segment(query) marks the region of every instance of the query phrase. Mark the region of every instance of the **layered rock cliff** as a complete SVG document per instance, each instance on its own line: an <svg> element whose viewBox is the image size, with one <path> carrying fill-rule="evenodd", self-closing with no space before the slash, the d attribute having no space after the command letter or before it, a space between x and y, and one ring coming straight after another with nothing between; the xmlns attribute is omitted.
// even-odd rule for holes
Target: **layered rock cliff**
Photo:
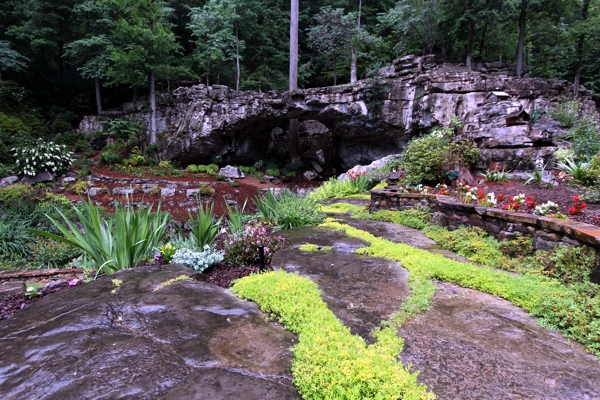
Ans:
<svg viewBox="0 0 600 400"><path fill-rule="evenodd" d="M363 80L356 84L333 87L304 89L291 92L261 92L236 91L217 85L208 88L204 85L177 88L171 96L160 96L158 115L159 142L163 159L178 159L183 163L207 163L214 155L221 155L224 162L246 164L265 158L268 152L283 154L288 151L289 139L287 129L289 118L300 119L300 149L303 162L322 177L357 164L365 164L389 154L400 153L410 139L437 126L447 126L454 115L464 122L463 134L474 140L483 151L478 167L486 169L493 161L514 170L531 169L537 157L549 158L564 131L544 111L552 108L561 99L572 94L572 85L560 80L535 78L517 78L497 64L489 64L472 71L462 67L435 63L432 58L407 56L394 62L394 66L385 69L374 79ZM131 116L141 120L149 118L143 111L145 102L123 104L123 109L82 120L82 131L102 130L107 121L116 116ZM535 124L506 126L506 117L520 110L542 116ZM588 112L595 109L590 92L582 88L580 92L583 109Z"/></svg>

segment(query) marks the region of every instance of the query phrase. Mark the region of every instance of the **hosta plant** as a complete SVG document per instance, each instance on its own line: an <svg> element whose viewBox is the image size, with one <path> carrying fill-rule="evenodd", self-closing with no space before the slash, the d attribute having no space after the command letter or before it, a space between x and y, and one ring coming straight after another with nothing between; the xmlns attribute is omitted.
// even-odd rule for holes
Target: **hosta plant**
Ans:
<svg viewBox="0 0 600 400"><path fill-rule="evenodd" d="M50 172L54 174L59 175L66 171L71 165L73 161L72 157L72 153L68 152L65 145L59 145L51 142L47 142L42 139L38 139L33 146L17 148L13 148L17 172L22 175L35 176L37 172L44 171Z"/></svg>

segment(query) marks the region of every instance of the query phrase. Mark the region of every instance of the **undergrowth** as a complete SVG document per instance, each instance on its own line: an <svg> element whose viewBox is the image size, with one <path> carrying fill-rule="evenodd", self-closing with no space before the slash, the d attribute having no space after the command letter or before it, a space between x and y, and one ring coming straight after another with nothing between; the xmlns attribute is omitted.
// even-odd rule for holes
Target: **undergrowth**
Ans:
<svg viewBox="0 0 600 400"><path fill-rule="evenodd" d="M301 396L306 399L431 399L435 398L434 394L426 392L426 386L417 384L417 373L412 373L396 359L403 348L403 340L396 335L396 330L386 327L372 332L378 342L368 346L361 337L350 333L349 329L343 325L327 307L316 284L309 279L279 270L262 274L248 276L237 281L231 289L241 298L256 301L264 312L276 318L289 330L299 335L299 343L293 347L294 357L292 369L294 382Z"/></svg>

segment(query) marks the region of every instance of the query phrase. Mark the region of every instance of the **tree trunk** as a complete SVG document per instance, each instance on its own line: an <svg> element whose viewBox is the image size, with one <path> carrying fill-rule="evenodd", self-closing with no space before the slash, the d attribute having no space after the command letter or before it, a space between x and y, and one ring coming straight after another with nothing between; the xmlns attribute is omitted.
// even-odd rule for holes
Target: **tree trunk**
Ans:
<svg viewBox="0 0 600 400"><path fill-rule="evenodd" d="M236 26L235 24L236 32L236 91L239 91L240 74L240 70L239 49L239 39L238 22L236 18ZM234 9L234 14L235 12L235 7Z"/></svg>
<svg viewBox="0 0 600 400"><path fill-rule="evenodd" d="M207 91L209 87L209 80L210 62L210 55L207 60L207 68L206 81Z"/></svg>
<svg viewBox="0 0 600 400"><path fill-rule="evenodd" d="M151 113L150 127L150 131L149 144L156 144L156 112L155 89L155 76L154 72L151 72L149 78L149 93Z"/></svg>
<svg viewBox="0 0 600 400"><path fill-rule="evenodd" d="M290 59L289 82L289 90L293 91L298 89L298 85L297 81L298 75L298 31L299 9L299 0L291 0L290 27ZM299 161L299 144L298 121L297 119L290 119L289 132L290 130L290 159L292 163Z"/></svg>
<svg viewBox="0 0 600 400"><path fill-rule="evenodd" d="M581 70L583 54L583 49L585 41L585 33L581 33L578 40L577 49L577 59L575 72L574 87L574 97L577 98L580 84L581 74ZM588 12L590 0L584 0L582 10L582 20L585 22L588 18Z"/></svg>
<svg viewBox="0 0 600 400"><path fill-rule="evenodd" d="M351 83L356 83L358 79L357 78L357 56L356 49L352 48L351 74ZM360 30L360 23L362 3L362 0L359 0L358 19L358 24L357 22L358 30Z"/></svg>
<svg viewBox="0 0 600 400"><path fill-rule="evenodd" d="M526 4L526 0L522 0L522 6L519 21L519 35L517 53L517 67L516 71L518 78L522 77L523 61L524 46L525 38L526 14L526 10L525 8Z"/></svg>
<svg viewBox="0 0 600 400"><path fill-rule="evenodd" d="M485 37L488 26L487 21L484 26L484 27L481 38L479 49L479 56L483 58L483 51L485 39Z"/></svg>
<svg viewBox="0 0 600 400"><path fill-rule="evenodd" d="M474 40L475 24L474 22L471 22L469 28L467 45L466 66L470 69L472 69L472 56L474 44Z"/></svg>
<svg viewBox="0 0 600 400"><path fill-rule="evenodd" d="M94 77L95 89L96 101L98 116L102 111L101 95L100 88L100 81L98 77Z"/></svg>
<svg viewBox="0 0 600 400"><path fill-rule="evenodd" d="M334 53L333 57L333 61L334 75L334 79L333 86L336 86L337 80L337 78L336 57Z"/></svg>

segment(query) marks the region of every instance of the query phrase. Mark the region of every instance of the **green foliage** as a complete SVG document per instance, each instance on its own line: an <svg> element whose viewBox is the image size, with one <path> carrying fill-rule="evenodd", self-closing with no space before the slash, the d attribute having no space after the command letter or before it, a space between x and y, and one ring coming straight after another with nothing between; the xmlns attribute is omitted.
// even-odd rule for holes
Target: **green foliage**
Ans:
<svg viewBox="0 0 600 400"><path fill-rule="evenodd" d="M413 248L403 243L394 243L346 225L329 221L322 225L330 228L340 230L352 237L358 237L370 243L371 247L359 249L357 253L371 256L384 257L401 262L404 268L408 269L411 275L423 279L438 279L454 283L464 287L472 288L505 298L535 315L540 317L540 323L553 329L559 329L568 337L582 342L590 352L600 356L600 331L598 331L598 319L600 315L600 296L595 295L598 291L596 286L586 282L577 285L563 286L560 282L536 275L515 276L508 273L448 259L441 255ZM460 234L468 241L473 240L480 241L477 234L469 234L465 231ZM491 260L495 245L484 251L487 255L476 258ZM457 246L461 248L473 247L468 243ZM446 236L442 231L439 236Z"/></svg>
<svg viewBox="0 0 600 400"><path fill-rule="evenodd" d="M329 205L321 205L321 211L327 213L354 213L352 214L360 213L364 213L368 214L368 210L365 211L365 207L347 203L339 202L341 203L336 203Z"/></svg>
<svg viewBox="0 0 600 400"><path fill-rule="evenodd" d="M186 170L191 173L197 173L198 171L198 169L196 165L195 164L191 164L187 166Z"/></svg>
<svg viewBox="0 0 600 400"><path fill-rule="evenodd" d="M264 258L265 264L269 264L275 252L284 247L284 240L279 236L273 235L269 229L259 225L260 226L248 226L244 228L239 232L235 234L230 234L225 244L225 261L229 264L234 266L247 265L253 265L257 264L259 255L259 245L263 245Z"/></svg>
<svg viewBox="0 0 600 400"><path fill-rule="evenodd" d="M63 236L53 234L36 229L26 229L28 231L77 248L83 252L97 272L103 271L107 274L111 274L119 270L132 268L136 266L144 259L152 255L153 249L159 245L165 235L167 222L171 216L167 213L160 213L160 204L156 212L152 212L150 208L134 210L134 207L123 207L118 204L113 215L105 219L101 215L101 209L96 207L91 200L82 202L81 209L74 208L79 224L85 229L83 233L62 211L56 210L68 229L63 226L54 218L47 216Z"/></svg>
<svg viewBox="0 0 600 400"><path fill-rule="evenodd" d="M214 188L209 184L207 184L203 183L205 184L200 184L199 191L199 195L201 196L214 197L215 193L216 193Z"/></svg>
<svg viewBox="0 0 600 400"><path fill-rule="evenodd" d="M58 268L62 267L70 261L82 255L82 250L64 243L49 239L45 239L38 237L33 243L29 243L32 261L28 264L34 268Z"/></svg>
<svg viewBox="0 0 600 400"><path fill-rule="evenodd" d="M580 107L578 100L574 99L569 99L563 98L555 107L549 110L550 115L556 120L560 122L562 127L568 128L574 126L578 119L579 106Z"/></svg>
<svg viewBox="0 0 600 400"><path fill-rule="evenodd" d="M558 244L553 251L541 251L536 254L533 261L532 269L537 270L540 274L557 279L567 284L579 282L589 281L589 272L595 267L595 254L593 250L586 246L582 246L576 247Z"/></svg>
<svg viewBox="0 0 600 400"><path fill-rule="evenodd" d="M122 162L122 156L119 154L115 153L111 151L105 151L101 153L99 161L100 165L104 165L121 164Z"/></svg>
<svg viewBox="0 0 600 400"><path fill-rule="evenodd" d="M444 172L444 163L449 143L448 140L448 133L443 130L435 130L434 132L412 140L407 146L403 153L402 160L402 167L406 174L406 179L412 183L418 183L427 180L431 181L441 179Z"/></svg>
<svg viewBox="0 0 600 400"><path fill-rule="evenodd" d="M33 189L29 185L17 183L0 188L0 201L4 203L9 204L13 203L21 199L27 199L33 195Z"/></svg>
<svg viewBox="0 0 600 400"><path fill-rule="evenodd" d="M216 174L219 170L219 169L218 165L214 164L211 164L207 165L200 165L196 166L196 172L199 173Z"/></svg>
<svg viewBox="0 0 600 400"><path fill-rule="evenodd" d="M499 243L499 249L505 256L513 258L528 256L532 256L534 252L533 239L531 236L523 235L518 235L515 239L511 240L504 241Z"/></svg>
<svg viewBox="0 0 600 400"><path fill-rule="evenodd" d="M294 356L292 371L294 378L294 384L303 398L345 398L349 399L370 398L404 398L419 399L434 398L433 394L426 392L426 387L417 383L416 374L412 374L397 359L399 353L402 349L403 342L392 329L380 329L373 332L378 342L367 346L363 339L350 333L349 329L342 324L327 307L316 284L309 279L279 271L264 274L252 275L236 282L232 288L241 298L256 301L265 313L275 316L289 330L299 334L299 343L293 348Z"/></svg>
<svg viewBox="0 0 600 400"><path fill-rule="evenodd" d="M70 122L67 121L61 117L59 117L52 123L50 128L52 132L59 133L67 133L73 130L73 127Z"/></svg>
<svg viewBox="0 0 600 400"><path fill-rule="evenodd" d="M266 175L274 176L278 176L281 174L279 169L275 168L267 168L265 172Z"/></svg>
<svg viewBox="0 0 600 400"><path fill-rule="evenodd" d="M306 243L299 246L298 249L302 251L311 252L326 251L330 251L334 248L331 246L320 246L315 244L307 243Z"/></svg>
<svg viewBox="0 0 600 400"><path fill-rule="evenodd" d="M135 146L130 150L130 154L128 158L123 161L123 164L133 166L138 166L146 164L146 159L141 153L140 149L136 146ZM170 162L169 165L170 167Z"/></svg>
<svg viewBox="0 0 600 400"><path fill-rule="evenodd" d="M198 209L194 214L192 211L188 210L189 221L188 222L191 229L191 237L195 245L199 249L204 249L205 246L211 246L217 236L218 230L222 217L221 217L215 221L214 207L214 203L205 209L203 204L199 203Z"/></svg>
<svg viewBox="0 0 600 400"><path fill-rule="evenodd" d="M524 185L528 185L529 183L534 182L540 187L542 187L544 183L543 180L543 175L547 164L543 166L541 170L535 169L532 174L528 173L526 175L528 179L524 182Z"/></svg>
<svg viewBox="0 0 600 400"><path fill-rule="evenodd" d="M329 180L324 182L313 192L309 194L310 198L319 201L328 198L340 198L355 194L360 194L367 190L373 182L370 178L365 175L353 180L351 179L338 179L334 177L330 178Z"/></svg>
<svg viewBox="0 0 600 400"><path fill-rule="evenodd" d="M464 257L475 262L490 266L495 265L498 258L502 256L502 252L500 251L499 244L493 237L488 236L486 232L479 228L473 227L462 227L454 231L450 231L445 228L437 226L430 226L424 229L424 233L430 238L436 241L441 247L455 252Z"/></svg>
<svg viewBox="0 0 600 400"><path fill-rule="evenodd" d="M500 182L507 181L509 180L508 171L503 170L501 171L493 171L487 170L484 174L486 181L491 182Z"/></svg>
<svg viewBox="0 0 600 400"><path fill-rule="evenodd" d="M239 206L237 202L233 208L226 202L226 206L228 214L227 224L229 229L229 232L235 236L243 232L244 228L244 211L247 203L247 199L241 208Z"/></svg>
<svg viewBox="0 0 600 400"><path fill-rule="evenodd" d="M597 122L591 117L579 119L578 121L568 135L568 139L572 144L571 149L574 153L576 159L582 161L591 161L593 157L600 153L600 129Z"/></svg>
<svg viewBox="0 0 600 400"><path fill-rule="evenodd" d="M295 227L316 225L324 219L324 215L321 211L317 200L308 196L301 197L295 193L285 191L275 196L270 189L266 194L261 196L255 197L253 201L265 223L273 223L283 229L290 229Z"/></svg>
<svg viewBox="0 0 600 400"><path fill-rule="evenodd" d="M272 190L268 189L264 195L258 195L253 198L253 204L258 209L258 213L265 223L270 224L275 224L275 212L277 205L277 200Z"/></svg>
<svg viewBox="0 0 600 400"><path fill-rule="evenodd" d="M10 175L13 173L12 168L12 166L0 163L0 178L2 178Z"/></svg>
<svg viewBox="0 0 600 400"><path fill-rule="evenodd" d="M17 117L8 115L0 111L0 163L12 164L15 161L11 149L15 146L22 145L32 140L33 136L31 128L20 119Z"/></svg>
<svg viewBox="0 0 600 400"><path fill-rule="evenodd" d="M430 225L432 217L431 210L427 207L416 207L407 210L399 211L381 210L371 214L366 210L361 211L363 212L353 214L353 218L364 219L368 219L378 221L389 222L417 229L423 229Z"/></svg>
<svg viewBox="0 0 600 400"><path fill-rule="evenodd" d="M43 139L39 139L31 146L23 147L14 149L15 151L14 156L16 160L17 169L19 174L33 176L40 171L47 171L59 175L68 170L73 161L72 157L72 153L66 151L66 146L44 141Z"/></svg>
<svg viewBox="0 0 600 400"><path fill-rule="evenodd" d="M564 171L568 174L576 181L581 183L585 185L590 185L597 179L598 175L598 171L593 169L593 165L591 163L581 162L576 162L572 159L568 158L563 162L556 163L558 168Z"/></svg>
<svg viewBox="0 0 600 400"><path fill-rule="evenodd" d="M145 126L138 122L132 119L114 119L109 123L109 127L107 131L106 130L106 135L112 137L116 139L122 143L131 143L137 140L138 136L142 133L145 128Z"/></svg>

